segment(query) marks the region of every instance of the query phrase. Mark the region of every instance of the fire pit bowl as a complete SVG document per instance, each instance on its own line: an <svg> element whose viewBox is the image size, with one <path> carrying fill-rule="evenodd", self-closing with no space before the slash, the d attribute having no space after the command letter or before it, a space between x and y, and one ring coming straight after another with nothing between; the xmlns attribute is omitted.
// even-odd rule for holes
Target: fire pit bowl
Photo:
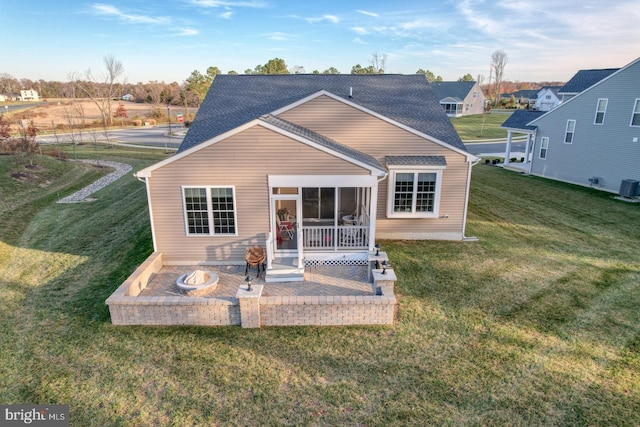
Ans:
<svg viewBox="0 0 640 427"><path fill-rule="evenodd" d="M218 274L210 271L200 270L196 270L193 272L184 274L179 277L176 282L176 285L189 296L202 296L207 294L216 289L219 278Z"/></svg>

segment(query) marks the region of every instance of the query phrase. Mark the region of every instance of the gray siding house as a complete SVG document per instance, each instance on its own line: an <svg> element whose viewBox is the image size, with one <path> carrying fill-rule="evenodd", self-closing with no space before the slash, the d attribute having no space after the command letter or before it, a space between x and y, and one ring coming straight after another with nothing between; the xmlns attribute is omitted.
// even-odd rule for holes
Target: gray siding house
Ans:
<svg viewBox="0 0 640 427"><path fill-rule="evenodd" d="M621 69L582 70L571 80L576 83L585 77L594 76L589 87L570 87L561 92L570 95L556 108L528 122L528 129L535 128L534 150L530 167L531 174L579 185L588 186L615 193L619 192L623 181L640 179L640 57Z"/></svg>

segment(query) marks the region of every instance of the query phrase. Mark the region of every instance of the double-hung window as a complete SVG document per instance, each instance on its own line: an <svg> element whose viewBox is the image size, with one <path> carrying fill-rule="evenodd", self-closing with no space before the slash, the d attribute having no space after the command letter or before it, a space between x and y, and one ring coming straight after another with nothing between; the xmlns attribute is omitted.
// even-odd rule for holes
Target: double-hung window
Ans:
<svg viewBox="0 0 640 427"><path fill-rule="evenodd" d="M547 155L549 143L549 137L541 137L541 141L539 154L539 158L543 160L547 158Z"/></svg>
<svg viewBox="0 0 640 427"><path fill-rule="evenodd" d="M594 124L598 125L602 125L604 122L607 107L608 101L608 99L598 99L597 103L596 114L595 112Z"/></svg>
<svg viewBox="0 0 640 427"><path fill-rule="evenodd" d="M417 165L393 165L388 163L390 172L389 179L387 210L387 216L391 218L403 218L420 217L425 218L438 217L442 182L442 172L446 165Z"/></svg>
<svg viewBox="0 0 640 427"><path fill-rule="evenodd" d="M183 208L187 235L202 235L206 236L219 235L237 235L236 225L235 192L234 187L183 187Z"/></svg>
<svg viewBox="0 0 640 427"><path fill-rule="evenodd" d="M572 144L574 136L575 130L576 121L574 120L567 120L566 130L565 135L564 142L567 144Z"/></svg>
<svg viewBox="0 0 640 427"><path fill-rule="evenodd" d="M640 98L636 98L635 101L633 110L632 115L630 126L640 126Z"/></svg>

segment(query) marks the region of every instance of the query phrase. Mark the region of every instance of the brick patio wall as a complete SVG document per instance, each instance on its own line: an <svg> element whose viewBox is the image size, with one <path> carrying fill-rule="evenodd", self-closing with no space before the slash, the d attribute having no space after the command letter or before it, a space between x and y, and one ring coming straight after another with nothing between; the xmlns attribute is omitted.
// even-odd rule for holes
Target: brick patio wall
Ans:
<svg viewBox="0 0 640 427"><path fill-rule="evenodd" d="M241 325L245 327L313 325L323 326L336 325L369 325L394 324L397 302L393 292L393 281L379 281L382 295L360 296L258 296L253 302L247 301L242 302L245 298L218 299L214 298L177 296L139 296L150 280L162 267L162 253L154 253L105 301L110 311L112 324L117 325L181 325L222 326Z"/></svg>
<svg viewBox="0 0 640 427"><path fill-rule="evenodd" d="M210 298L188 297L128 297L126 301L110 301L109 306L112 323L116 325L187 325L210 326L223 326L240 325L240 309L239 304L229 301Z"/></svg>
<svg viewBox="0 0 640 427"><path fill-rule="evenodd" d="M293 296L289 297L283 296L264 297L260 298L260 314L262 326L316 325L322 326L337 325L362 325L393 324L397 302L395 296Z"/></svg>
<svg viewBox="0 0 640 427"><path fill-rule="evenodd" d="M162 269L163 265L162 253L152 253L105 302L109 307L112 323L116 325L188 325L219 326L240 325L240 310L238 302L226 300L210 298L175 296L149 297L139 297L140 292L146 287L152 277Z"/></svg>

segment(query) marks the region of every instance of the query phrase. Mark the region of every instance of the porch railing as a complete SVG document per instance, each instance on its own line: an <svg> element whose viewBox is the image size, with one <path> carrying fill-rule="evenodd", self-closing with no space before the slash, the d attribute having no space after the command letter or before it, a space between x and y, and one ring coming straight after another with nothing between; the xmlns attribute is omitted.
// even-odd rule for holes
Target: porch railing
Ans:
<svg viewBox="0 0 640 427"><path fill-rule="evenodd" d="M368 248L369 240L369 227L364 225L357 226L353 225L342 225L338 226L302 226L304 250L325 249L335 250L342 249L363 249Z"/></svg>

